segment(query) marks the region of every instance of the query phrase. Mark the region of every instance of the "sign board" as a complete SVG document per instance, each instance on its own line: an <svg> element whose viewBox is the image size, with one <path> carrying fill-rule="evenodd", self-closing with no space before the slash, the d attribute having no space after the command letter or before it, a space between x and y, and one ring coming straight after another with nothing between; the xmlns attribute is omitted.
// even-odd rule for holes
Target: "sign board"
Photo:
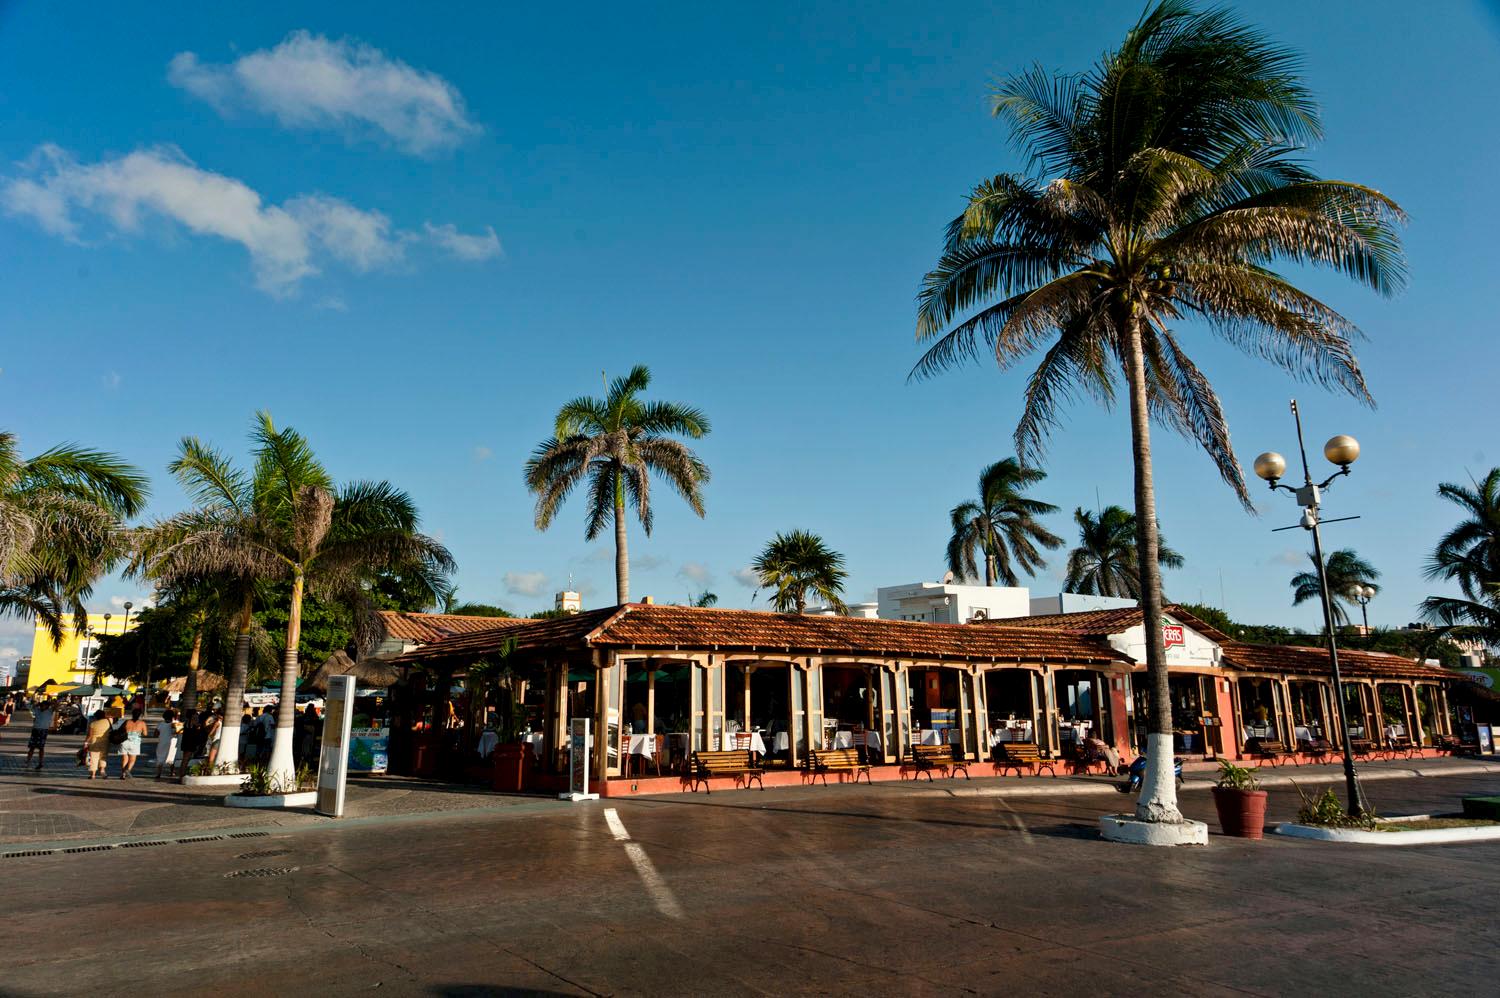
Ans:
<svg viewBox="0 0 1500 998"><path fill-rule="evenodd" d="M386 728L352 728L349 736L348 772L373 773L385 773L388 767L388 749L390 729Z"/></svg>
<svg viewBox="0 0 1500 998"><path fill-rule="evenodd" d="M576 801L598 799L598 794L589 792L590 751L592 743L590 736L590 720L586 718L573 718L570 725L569 744L570 757L569 774L570 778L569 791L559 795L560 799Z"/></svg>
<svg viewBox="0 0 1500 998"><path fill-rule="evenodd" d="M1480 754L1486 755L1490 754L1493 750L1492 726L1487 724L1480 724L1476 726L1478 745Z"/></svg>
<svg viewBox="0 0 1500 998"><path fill-rule="evenodd" d="M340 817L344 809L354 692L354 676L331 676L328 681L318 778L316 811L329 816Z"/></svg>
<svg viewBox="0 0 1500 998"><path fill-rule="evenodd" d="M1186 646L1184 626L1164 624L1162 628L1164 647L1169 648L1176 646L1182 647Z"/></svg>

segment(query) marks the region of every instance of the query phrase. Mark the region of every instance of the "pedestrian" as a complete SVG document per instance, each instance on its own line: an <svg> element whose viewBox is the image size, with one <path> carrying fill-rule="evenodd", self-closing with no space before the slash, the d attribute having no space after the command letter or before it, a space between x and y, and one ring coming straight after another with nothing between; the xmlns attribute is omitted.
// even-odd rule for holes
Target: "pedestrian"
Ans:
<svg viewBox="0 0 1500 998"><path fill-rule="evenodd" d="M187 710L184 715L184 722L180 747L179 776L186 776L191 762L203 752L203 729L201 717L196 710Z"/></svg>
<svg viewBox="0 0 1500 998"><path fill-rule="evenodd" d="M206 769L206 774L213 774L219 749L220 737L223 729L222 712L218 710L210 710L205 719Z"/></svg>
<svg viewBox="0 0 1500 998"><path fill-rule="evenodd" d="M44 763L46 740L55 722L56 712L54 702L49 700L35 700L33 704L33 722L28 743L28 748L25 766L29 767L34 751L37 756L36 770L41 771Z"/></svg>
<svg viewBox="0 0 1500 998"><path fill-rule="evenodd" d="M239 723L239 755L242 765L247 765L254 760L251 745L251 735L254 723L254 717L250 706L245 704Z"/></svg>
<svg viewBox="0 0 1500 998"><path fill-rule="evenodd" d="M182 725L176 720L176 712L170 707L163 712L162 719L157 728L156 766L155 779L161 779L164 767L170 774L178 749Z"/></svg>
<svg viewBox="0 0 1500 998"><path fill-rule="evenodd" d="M262 710L258 723L260 734L261 754L263 759L269 760L274 747L276 727L276 720L275 713L269 704Z"/></svg>
<svg viewBox="0 0 1500 998"><path fill-rule="evenodd" d="M86 731L84 748L90 781L104 773L106 768L112 725L104 709L98 709L94 713Z"/></svg>
<svg viewBox="0 0 1500 998"><path fill-rule="evenodd" d="M132 708L131 720L124 724L125 739L120 746L122 761L121 780L133 778L132 770L141 752L141 742L148 730L147 724L142 719L143 711L140 707Z"/></svg>
<svg viewBox="0 0 1500 998"><path fill-rule="evenodd" d="M0 705L0 733L3 733L3 729L10 724L14 708L14 696L12 695L6 697Z"/></svg>

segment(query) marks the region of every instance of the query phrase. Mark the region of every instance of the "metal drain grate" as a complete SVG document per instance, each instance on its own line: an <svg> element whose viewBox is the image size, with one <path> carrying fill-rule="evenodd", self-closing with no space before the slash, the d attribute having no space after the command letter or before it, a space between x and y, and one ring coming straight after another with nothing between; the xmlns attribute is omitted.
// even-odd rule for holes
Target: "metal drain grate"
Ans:
<svg viewBox="0 0 1500 998"><path fill-rule="evenodd" d="M286 849L268 849L266 850L253 851L239 854L234 858L241 859L245 859L266 858L270 857L290 854L290 850Z"/></svg>
<svg viewBox="0 0 1500 998"><path fill-rule="evenodd" d="M170 840L153 840L151 841L144 841L121 843L117 846L120 848L141 848L162 846L172 844Z"/></svg>
<svg viewBox="0 0 1500 998"><path fill-rule="evenodd" d="M2 858L14 858L35 857L53 855L57 850L34 850L30 851L26 851L7 853Z"/></svg>
<svg viewBox="0 0 1500 998"><path fill-rule="evenodd" d="M228 838L240 839L249 838L267 837L270 833L262 831L251 831L251 832L229 833Z"/></svg>
<svg viewBox="0 0 1500 998"><path fill-rule="evenodd" d="M298 869L297 867L269 867L265 868L253 868L234 871L224 875L226 879L247 878L267 878L284 876Z"/></svg>
<svg viewBox="0 0 1500 998"><path fill-rule="evenodd" d="M218 835L204 836L181 838L175 840L177 844L185 844L223 840L226 836Z"/></svg>
<svg viewBox="0 0 1500 998"><path fill-rule="evenodd" d="M71 854L78 853L108 851L116 848L112 845L95 845L93 846L85 846L66 848L62 852Z"/></svg>

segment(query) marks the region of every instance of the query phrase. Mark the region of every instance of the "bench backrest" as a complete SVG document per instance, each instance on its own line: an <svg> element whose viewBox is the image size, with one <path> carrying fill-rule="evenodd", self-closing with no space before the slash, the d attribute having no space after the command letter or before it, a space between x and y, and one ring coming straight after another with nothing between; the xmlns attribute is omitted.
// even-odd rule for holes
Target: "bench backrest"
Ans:
<svg viewBox="0 0 1500 998"><path fill-rule="evenodd" d="M857 750L850 748L841 749L814 751L811 755L812 764L816 767L837 768L857 768L863 765L859 760Z"/></svg>
<svg viewBox="0 0 1500 998"><path fill-rule="evenodd" d="M1034 743L1026 742L1002 742L1000 744L1004 757L1008 760L1022 762L1032 762L1039 761L1040 757L1039 747Z"/></svg>
<svg viewBox="0 0 1500 998"><path fill-rule="evenodd" d="M693 756L693 764L703 770L710 772L726 772L752 769L751 754L749 750L718 750L714 751L694 751Z"/></svg>
<svg viewBox="0 0 1500 998"><path fill-rule="evenodd" d="M952 745L944 745L916 745L912 746L913 757L924 762L932 762L953 761Z"/></svg>
<svg viewBox="0 0 1500 998"><path fill-rule="evenodd" d="M1286 752L1286 748L1283 742L1263 739L1258 741L1256 752L1261 753L1282 753Z"/></svg>

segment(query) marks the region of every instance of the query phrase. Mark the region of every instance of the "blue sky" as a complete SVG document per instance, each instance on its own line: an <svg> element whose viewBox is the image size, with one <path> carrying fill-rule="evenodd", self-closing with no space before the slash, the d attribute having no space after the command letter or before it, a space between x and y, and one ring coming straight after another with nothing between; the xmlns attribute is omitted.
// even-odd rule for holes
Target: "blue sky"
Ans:
<svg viewBox="0 0 1500 998"><path fill-rule="evenodd" d="M608 548L585 544L577 505L546 534L535 532L519 469L562 401L639 362L652 367L657 395L701 405L715 423L700 452L714 471L703 522L663 492L653 538L634 533L634 594L673 600L707 586L729 606L749 605L751 590L735 578L773 531L798 526L820 532L849 559L851 598L868 598L876 586L941 576L948 508L971 493L979 467L1008 454L1024 375L979 367L911 386L913 294L966 190L982 177L1025 166L985 106L991 80L1031 64L1076 71L1118 40L1140 10L1133 4L951 4L589 5L413 8L410 4L104 5L8 4L0 8L0 255L0 397L28 452L66 439L121 452L155 476L152 514L171 514L183 501L163 469L184 432L242 452L251 413L261 407L307 434L338 478L388 478L409 490L459 561L461 596L533 611L572 576L594 606L613 598ZM1388 302L1322 274L1305 283L1356 320L1370 337L1359 351L1380 407L1373 411L1291 381L1189 329L1189 341L1225 401L1240 458L1295 445L1285 400L1298 393L1313 441L1350 431L1366 454L1330 495L1326 514L1364 517L1327 529L1329 546L1353 546L1385 572L1372 620L1400 625L1430 590L1419 569L1450 514L1432 489L1500 462L1488 411L1497 359L1488 246L1500 216L1491 181L1500 150L1491 101L1500 86L1496 16L1483 5L1244 4L1246 15L1306 55L1306 77L1323 102L1328 138L1310 157L1321 173L1378 186L1409 210L1410 291ZM1266 499L1260 519L1243 514L1204 456L1159 434L1157 477L1162 527L1188 566L1167 576L1169 597L1220 602L1241 619L1313 624L1314 610L1288 607L1287 577L1305 564L1302 534L1269 532L1296 519L1292 503ZM1064 509L1051 525L1071 538L1072 507L1130 500L1125 417L1080 404L1054 438L1043 496ZM139 591L112 579L99 586L99 607Z"/></svg>

